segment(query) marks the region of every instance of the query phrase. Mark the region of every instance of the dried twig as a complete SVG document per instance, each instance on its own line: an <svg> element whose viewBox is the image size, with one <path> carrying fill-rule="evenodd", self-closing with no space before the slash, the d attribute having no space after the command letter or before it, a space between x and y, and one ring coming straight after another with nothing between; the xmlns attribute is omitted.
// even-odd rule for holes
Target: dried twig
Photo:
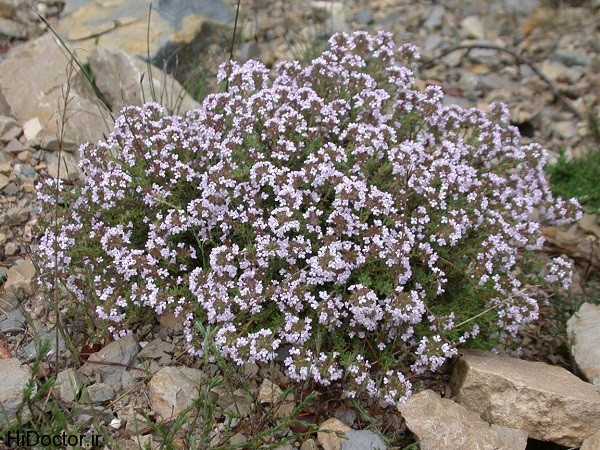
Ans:
<svg viewBox="0 0 600 450"><path fill-rule="evenodd" d="M423 70L430 68L439 60L457 51L464 50L485 49L499 51L510 55L515 59L517 63L526 65L541 79L549 86L550 91L556 100L560 101L567 109L580 119L584 119L582 115L571 103L564 95L562 95L554 83L536 67L536 65L524 57L520 55L514 50L491 44L471 44L467 45L461 45L445 51L439 55L429 60L425 61L420 65L420 69Z"/></svg>

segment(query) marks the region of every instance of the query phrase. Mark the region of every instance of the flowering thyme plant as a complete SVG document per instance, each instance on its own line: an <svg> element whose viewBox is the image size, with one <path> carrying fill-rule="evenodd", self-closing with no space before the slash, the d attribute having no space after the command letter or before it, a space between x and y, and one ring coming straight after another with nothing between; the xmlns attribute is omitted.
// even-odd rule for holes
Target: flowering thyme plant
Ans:
<svg viewBox="0 0 600 450"><path fill-rule="evenodd" d="M297 62L280 62L272 73L259 62L227 63L220 69L220 81L228 82L228 91L208 96L200 109L183 116L165 116L158 103L126 108L107 141L81 147L84 183L71 192L71 201L57 236L48 228L40 242L46 270L58 269L67 288L82 301L92 298L98 316L110 323L110 331L120 337L132 330L144 310L160 315L168 311L182 318L191 353L200 354L197 324L216 326L216 342L224 356L238 364L271 361L280 352L292 380L313 380L323 385L340 382L347 396L366 394L394 405L412 393L409 378L438 367L457 352L455 346L486 330L515 334L520 324L535 320L539 306L520 269L518 251L539 249L543 241L535 214L552 223L569 223L577 214L577 204L553 199L543 173L545 153L538 145L520 146L518 131L508 125L507 109L497 104L488 117L480 110L441 105L441 88L432 85L421 92L413 88L411 66L419 55L411 44L396 48L389 33L334 34L329 49L304 68ZM561 283L569 270L559 261L549 276ZM41 197L51 205L53 180Z"/></svg>

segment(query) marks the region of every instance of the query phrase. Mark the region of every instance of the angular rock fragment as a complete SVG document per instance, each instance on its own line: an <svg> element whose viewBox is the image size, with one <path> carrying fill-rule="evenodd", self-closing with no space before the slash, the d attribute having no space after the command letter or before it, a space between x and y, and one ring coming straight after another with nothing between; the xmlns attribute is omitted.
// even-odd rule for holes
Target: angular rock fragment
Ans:
<svg viewBox="0 0 600 450"><path fill-rule="evenodd" d="M16 358L0 359L0 427L3 427L13 421L23 398L23 393L28 383L30 376L29 371L21 365L21 362ZM34 385L32 395L37 391ZM27 411L24 411L26 417Z"/></svg>
<svg viewBox="0 0 600 450"><path fill-rule="evenodd" d="M594 386L581 380L563 368L542 363L525 361L514 358L498 356L488 352L469 350L456 362L451 381L457 402L481 416L486 421L507 427L520 429L526 431L529 437L566 446L578 447L588 437L600 429L600 394Z"/></svg>
<svg viewBox="0 0 600 450"><path fill-rule="evenodd" d="M418 437L421 450L435 450L449 448L457 448L491 450L510 450L525 449L527 439L520 438L513 441L511 446L506 445L504 441L506 435L511 435L502 427L498 427L503 436L502 440L497 432L498 428L493 429L475 413L448 399L443 399L437 394L429 389L414 395L404 404L398 407L410 430ZM517 435L519 430L513 430Z"/></svg>
<svg viewBox="0 0 600 450"><path fill-rule="evenodd" d="M167 420L175 417L191 405L198 396L200 388L205 379L204 373L197 369L182 367L164 367L155 374L150 381L149 386L150 401L153 411L162 417L162 419Z"/></svg>
<svg viewBox="0 0 600 450"><path fill-rule="evenodd" d="M591 383L600 388L600 306L585 302L580 308L567 322L567 334L571 347L571 352L579 368Z"/></svg>

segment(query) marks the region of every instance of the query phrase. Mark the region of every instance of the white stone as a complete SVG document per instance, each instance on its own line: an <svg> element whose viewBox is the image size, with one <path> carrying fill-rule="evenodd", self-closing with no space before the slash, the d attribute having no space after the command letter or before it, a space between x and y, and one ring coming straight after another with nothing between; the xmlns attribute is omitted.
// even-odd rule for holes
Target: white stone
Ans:
<svg viewBox="0 0 600 450"><path fill-rule="evenodd" d="M43 129L39 119L36 117L28 120L23 123L23 132L29 146L34 146L39 145L40 141L39 140L39 135L42 130Z"/></svg>

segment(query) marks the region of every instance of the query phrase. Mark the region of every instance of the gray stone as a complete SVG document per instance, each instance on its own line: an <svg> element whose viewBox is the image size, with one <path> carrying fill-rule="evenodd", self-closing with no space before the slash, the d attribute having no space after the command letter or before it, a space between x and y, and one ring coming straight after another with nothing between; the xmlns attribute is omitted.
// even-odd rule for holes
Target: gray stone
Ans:
<svg viewBox="0 0 600 450"><path fill-rule="evenodd" d="M23 39L27 38L28 32L27 26L19 22L14 21L6 18L0 17L0 35L6 36L10 38L19 39Z"/></svg>
<svg viewBox="0 0 600 450"><path fill-rule="evenodd" d="M334 417L338 419L342 422L350 427L352 427L357 418L357 412L352 409L339 409L334 412Z"/></svg>
<svg viewBox="0 0 600 450"><path fill-rule="evenodd" d="M519 83L513 81L505 77L495 73L487 74L479 77L477 85L477 89L504 89L510 91L515 91L520 87Z"/></svg>
<svg viewBox="0 0 600 450"><path fill-rule="evenodd" d="M206 378L203 372L197 369L185 367L172 367L168 366L161 369L153 376L149 383L149 393L152 410L165 420L168 420L175 417L192 404L199 394L199 390Z"/></svg>
<svg viewBox="0 0 600 450"><path fill-rule="evenodd" d="M463 97L459 97L451 95L444 95L443 100L442 98L442 103L447 106L456 105L461 107L462 108L470 108L476 105L471 101Z"/></svg>
<svg viewBox="0 0 600 450"><path fill-rule="evenodd" d="M0 314L0 332L5 333L18 329L22 328L26 321L26 320L21 310L17 308L5 314Z"/></svg>
<svg viewBox="0 0 600 450"><path fill-rule="evenodd" d="M42 341L47 341L49 345L47 352L43 357L49 357L56 354L57 348L57 336L56 332L43 329L38 331L38 338L31 341L28 345L24 347L23 352L24 357L27 361L31 361L36 358L36 357L40 351L40 345ZM60 352L64 351L66 347L65 341L60 333L58 335L58 348Z"/></svg>
<svg viewBox="0 0 600 450"><path fill-rule="evenodd" d="M517 450L518 447L506 447L498 436L490 427L488 423L482 420L477 414L450 400L441 398L438 394L430 390L426 390L410 397L406 403L398 406L399 410L404 418L409 429L418 437L421 450L437 450L447 448L489 450ZM524 445L521 449L525 449Z"/></svg>
<svg viewBox="0 0 600 450"><path fill-rule="evenodd" d="M95 383L87 387L87 393L89 402L93 404L98 404L105 403L115 398L115 393L112 387L104 383Z"/></svg>
<svg viewBox="0 0 600 450"><path fill-rule="evenodd" d="M373 15L373 11L370 9L365 9L357 12L355 19L356 24L361 25L369 25L373 23L374 19Z"/></svg>
<svg viewBox="0 0 600 450"><path fill-rule="evenodd" d="M0 62L0 88L15 117L21 124L37 116L43 130L39 133L40 145L44 148L55 150L60 146L59 138L63 136L62 149L73 151L83 143L89 141L95 142L103 137L103 133L108 132L112 129L112 121L108 112L92 94L88 83L81 72L74 70L70 83L71 89L66 112L69 118L62 128L61 111L65 104L63 93L67 84L67 69L70 58L50 32L15 48Z"/></svg>
<svg viewBox="0 0 600 450"><path fill-rule="evenodd" d="M247 437L241 433L237 433L231 437L229 441L229 445L234 446L240 446L245 443L246 443L247 439Z"/></svg>
<svg viewBox="0 0 600 450"><path fill-rule="evenodd" d="M158 338L148 343L144 347L139 353L138 356L140 358L161 359L172 356L175 348L174 344L164 341Z"/></svg>
<svg viewBox="0 0 600 450"><path fill-rule="evenodd" d="M86 363L80 370L86 375L94 373L100 375L104 383L114 385L120 381L123 373L126 369L134 364L139 350L139 345L134 335L129 335L116 341L112 342L101 350L91 355Z"/></svg>
<svg viewBox="0 0 600 450"><path fill-rule="evenodd" d="M13 117L7 116L0 116L0 136L4 136L5 133L10 129L15 127L19 127L17 122Z"/></svg>
<svg viewBox="0 0 600 450"><path fill-rule="evenodd" d="M510 13L522 15L527 15L531 13L534 9L540 5L540 0L504 0L503 4L507 11Z"/></svg>
<svg viewBox="0 0 600 450"><path fill-rule="evenodd" d="M0 300L0 308L7 310L11 310L17 308L19 304L19 301L17 297L12 292L8 292L5 290L1 299Z"/></svg>
<svg viewBox="0 0 600 450"><path fill-rule="evenodd" d="M592 61L592 56L587 53L573 49L559 49L550 56L550 61L557 61L564 64L569 67L576 66L587 66L591 65Z"/></svg>
<svg viewBox="0 0 600 450"><path fill-rule="evenodd" d="M150 66L138 57L120 50L110 51L101 47L96 47L92 52L89 63L99 91L106 99L115 114L119 114L124 106L133 105L142 105L145 101L156 100L164 106L169 113L178 112L186 112L192 109L196 109L201 106L187 94L179 83L156 67ZM153 100L153 94L157 98Z"/></svg>
<svg viewBox="0 0 600 450"><path fill-rule="evenodd" d="M480 48L476 48L468 51L468 56L470 60L476 63L483 64L494 64L498 62L499 57L498 52L492 49ZM493 42L484 41L480 41L476 43L487 44L493 44ZM457 51L456 57L460 56Z"/></svg>
<svg viewBox="0 0 600 450"><path fill-rule="evenodd" d="M600 393L592 384L586 383L563 368L542 363L525 361L514 358L498 356L488 352L468 350L455 364L451 382L457 401L470 410L481 415L483 419L491 423L525 431L529 437L568 446L579 447L584 440L600 428Z"/></svg>
<svg viewBox="0 0 600 450"><path fill-rule="evenodd" d="M373 432L368 430L357 430L351 429L346 432L347 439L341 441L341 450L387 450L387 447L381 438Z"/></svg>
<svg viewBox="0 0 600 450"><path fill-rule="evenodd" d="M439 28L442 26L445 13L445 9L443 5L435 5L427 9L427 18L422 26L427 30L434 30Z"/></svg>
<svg viewBox="0 0 600 450"><path fill-rule="evenodd" d="M60 159L61 163L59 169L59 157L58 153L46 153L45 157L45 161L48 167L47 166L48 175L53 178L59 178L64 181L74 181L80 178L82 174L78 167L77 161L73 155L63 152Z"/></svg>
<svg viewBox="0 0 600 450"><path fill-rule="evenodd" d="M22 129L21 127L17 125L10 128L2 135L1 140L4 143L8 143L11 141L18 139L22 133ZM13 153L13 152L6 149L4 151Z"/></svg>
<svg viewBox="0 0 600 450"><path fill-rule="evenodd" d="M15 419L16 413L23 398L23 392L28 383L30 376L29 370L21 366L21 362L16 358L10 358L8 359L0 359L0 426L4 427L10 423ZM34 385L32 391L32 396L36 391L36 386ZM27 407L24 411L25 420L27 417Z"/></svg>
<svg viewBox="0 0 600 450"><path fill-rule="evenodd" d="M571 352L579 368L591 383L600 388L600 306L586 302L582 304L580 308L567 322L567 334L571 348Z"/></svg>
<svg viewBox="0 0 600 450"><path fill-rule="evenodd" d="M83 386L83 378L74 368L68 368L58 373L54 386L54 390L59 399L69 405L75 402Z"/></svg>
<svg viewBox="0 0 600 450"><path fill-rule="evenodd" d="M274 448L276 449L273 450L295 450L295 449L290 443L287 443L280 445Z"/></svg>
<svg viewBox="0 0 600 450"><path fill-rule="evenodd" d="M0 174L0 191L4 189L9 183L10 182L8 177L2 174Z"/></svg>
<svg viewBox="0 0 600 450"><path fill-rule="evenodd" d="M76 424L85 427L89 426L92 421L100 421L101 423L108 424L114 419L114 416L110 409L106 408L105 406L95 405L89 405L83 406L84 405L76 407L76 418L75 420Z"/></svg>

